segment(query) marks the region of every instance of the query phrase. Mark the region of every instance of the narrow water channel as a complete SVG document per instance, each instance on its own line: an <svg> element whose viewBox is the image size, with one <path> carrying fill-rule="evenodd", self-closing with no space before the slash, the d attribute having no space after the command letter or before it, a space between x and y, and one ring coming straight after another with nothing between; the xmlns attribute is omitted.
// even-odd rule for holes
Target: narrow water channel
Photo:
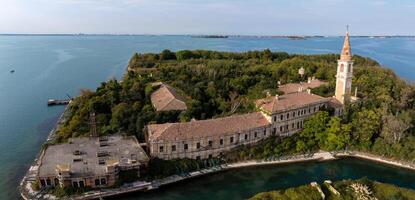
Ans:
<svg viewBox="0 0 415 200"><path fill-rule="evenodd" d="M381 182L394 184L403 187L415 189L415 171L405 169L370 161L353 158L347 158L339 160L322 162L308 162L291 164L260 166L236 169L212 175L205 176L166 186L154 191L145 193L134 193L115 198L117 199L134 200L132 199L161 200L205 200L218 199L229 200L234 199L236 200L249 198L257 193L271 190L280 189L307 184L313 181L322 182L326 180L358 179L364 177Z"/></svg>

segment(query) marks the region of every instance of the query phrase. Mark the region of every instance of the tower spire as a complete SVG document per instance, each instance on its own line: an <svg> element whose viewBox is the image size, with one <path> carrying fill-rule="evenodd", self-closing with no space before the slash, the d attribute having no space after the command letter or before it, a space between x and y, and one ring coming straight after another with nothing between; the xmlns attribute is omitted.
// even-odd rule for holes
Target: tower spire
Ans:
<svg viewBox="0 0 415 200"><path fill-rule="evenodd" d="M352 56L352 54L350 44L349 27L347 24L346 29L347 29L345 38L343 46L341 53L341 55L340 60L347 61L351 60Z"/></svg>

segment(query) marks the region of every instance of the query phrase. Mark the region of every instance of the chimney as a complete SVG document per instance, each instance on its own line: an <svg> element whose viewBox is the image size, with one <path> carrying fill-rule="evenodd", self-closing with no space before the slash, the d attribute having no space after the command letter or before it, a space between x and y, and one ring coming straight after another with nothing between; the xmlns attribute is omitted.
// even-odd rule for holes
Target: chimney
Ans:
<svg viewBox="0 0 415 200"><path fill-rule="evenodd" d="M311 79L312 81L311 77L308 77L308 81L306 82L311 83Z"/></svg>
<svg viewBox="0 0 415 200"><path fill-rule="evenodd" d="M277 100L279 100L279 95L277 93L275 96L276 101Z"/></svg>
<svg viewBox="0 0 415 200"><path fill-rule="evenodd" d="M310 94L311 94L311 89L307 89L307 93Z"/></svg>
<svg viewBox="0 0 415 200"><path fill-rule="evenodd" d="M313 82L315 80L315 76L313 76L312 78Z"/></svg>
<svg viewBox="0 0 415 200"><path fill-rule="evenodd" d="M303 86L299 86L298 88L298 92L302 92L303 90Z"/></svg>

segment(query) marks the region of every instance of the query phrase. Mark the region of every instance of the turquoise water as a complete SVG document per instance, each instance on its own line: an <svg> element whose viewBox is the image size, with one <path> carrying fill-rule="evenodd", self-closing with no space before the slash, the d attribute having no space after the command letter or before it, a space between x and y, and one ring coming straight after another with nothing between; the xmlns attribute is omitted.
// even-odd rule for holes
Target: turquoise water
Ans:
<svg viewBox="0 0 415 200"><path fill-rule="evenodd" d="M206 49L226 51L240 51L270 49L274 51L286 51L292 53L319 54L324 53L338 53L342 44L342 38L335 37L325 38L315 38L307 40L290 40L282 38L238 38L216 39L194 38L183 36L0 36L0 192L0 199L14 199L18 197L17 190L18 183L37 153L42 143L62 111L64 107L46 107L47 98L66 98L66 93L75 96L81 88L87 88L94 89L101 82L113 77L120 78L124 72L127 61L133 52L158 52L164 49L178 50L183 49ZM415 80L415 38L407 38L377 39L362 38L352 38L352 47L354 53L374 58L382 64L394 69L401 76L409 80ZM14 68L15 73L9 73Z"/></svg>
<svg viewBox="0 0 415 200"><path fill-rule="evenodd" d="M400 186L415 189L415 174L413 171L405 170L363 160L353 159L343 159L343 160L323 162L321 163L301 163L282 165L261 166L238 169L185 181L177 184L163 187L158 190L146 193L134 193L122 196L122 199L131 200L135 199L158 200L171 200L175 199L188 200L206 200L217 199L236 200L247 199L257 193L307 184L314 181L322 183L326 180L358 179L364 177L383 182L393 183Z"/></svg>

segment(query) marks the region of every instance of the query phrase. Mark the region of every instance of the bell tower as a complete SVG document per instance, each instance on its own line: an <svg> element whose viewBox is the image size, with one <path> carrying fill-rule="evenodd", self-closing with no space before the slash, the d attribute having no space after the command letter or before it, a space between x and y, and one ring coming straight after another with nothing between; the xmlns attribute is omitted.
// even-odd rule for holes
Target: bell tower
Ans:
<svg viewBox="0 0 415 200"><path fill-rule="evenodd" d="M353 78L353 65L352 54L350 44L350 40L349 31L347 30L345 38L343 47L341 53L340 59L338 61L337 71L336 78L336 83L335 98L341 102L343 104L347 103L345 102L350 102L351 98L352 76Z"/></svg>

